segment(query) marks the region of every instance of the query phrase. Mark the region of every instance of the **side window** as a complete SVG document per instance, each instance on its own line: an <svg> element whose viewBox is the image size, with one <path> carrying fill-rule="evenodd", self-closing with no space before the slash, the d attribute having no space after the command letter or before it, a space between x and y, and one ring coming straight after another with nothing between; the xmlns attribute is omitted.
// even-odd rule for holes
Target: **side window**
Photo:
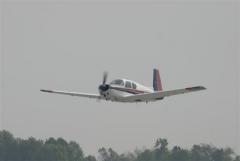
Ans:
<svg viewBox="0 0 240 161"><path fill-rule="evenodd" d="M133 90L134 89L138 88L137 87L135 83L132 83Z"/></svg>
<svg viewBox="0 0 240 161"><path fill-rule="evenodd" d="M125 83L125 87L128 88L133 88L131 86L131 82L127 81Z"/></svg>

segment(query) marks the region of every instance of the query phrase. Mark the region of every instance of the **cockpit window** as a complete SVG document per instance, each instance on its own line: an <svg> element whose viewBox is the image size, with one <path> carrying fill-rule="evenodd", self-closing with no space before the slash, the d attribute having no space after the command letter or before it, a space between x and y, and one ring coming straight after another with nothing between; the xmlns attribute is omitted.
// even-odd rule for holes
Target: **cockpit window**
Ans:
<svg viewBox="0 0 240 161"><path fill-rule="evenodd" d="M128 88L132 88L131 83L130 81L126 81L125 83L125 87Z"/></svg>
<svg viewBox="0 0 240 161"><path fill-rule="evenodd" d="M123 86L124 85L124 81L119 79L117 80L115 80L110 83L110 84L114 85L118 85Z"/></svg>
<svg viewBox="0 0 240 161"><path fill-rule="evenodd" d="M136 87L138 86L134 83L132 83L133 90L134 89L138 88Z"/></svg>

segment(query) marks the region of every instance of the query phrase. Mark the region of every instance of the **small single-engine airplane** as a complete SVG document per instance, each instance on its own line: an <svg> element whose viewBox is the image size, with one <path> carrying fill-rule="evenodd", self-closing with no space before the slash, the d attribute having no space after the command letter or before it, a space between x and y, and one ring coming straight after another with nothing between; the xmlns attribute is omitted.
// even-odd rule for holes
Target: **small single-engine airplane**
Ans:
<svg viewBox="0 0 240 161"><path fill-rule="evenodd" d="M99 93L99 94L80 93L54 90L42 90L40 91L45 92L75 96L85 97L97 99L110 100L116 102L146 102L161 100L165 97L181 94L198 91L207 89L205 87L201 86L190 87L186 88L173 90L163 91L162 85L160 77L159 70L154 68L153 73L153 87L151 88L142 85L133 81L125 79L117 79L112 81L111 83L107 84L107 76L108 76L107 72L104 72L103 76L103 80L102 84L98 87Z"/></svg>

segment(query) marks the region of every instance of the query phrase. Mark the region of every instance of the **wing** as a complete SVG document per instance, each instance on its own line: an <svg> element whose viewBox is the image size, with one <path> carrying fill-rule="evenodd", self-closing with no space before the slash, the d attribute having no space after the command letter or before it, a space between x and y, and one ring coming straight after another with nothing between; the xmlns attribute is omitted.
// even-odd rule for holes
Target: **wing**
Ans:
<svg viewBox="0 0 240 161"><path fill-rule="evenodd" d="M165 97L172 96L176 95L181 94L192 92L203 90L207 89L206 88L202 86L194 86L196 87L192 87L181 89L179 89L167 91L160 91L151 93L139 94L134 95L130 96L126 96L125 99L126 101L133 102L143 102L159 100L164 98Z"/></svg>
<svg viewBox="0 0 240 161"><path fill-rule="evenodd" d="M45 92L59 94L61 94L73 96L85 97L90 98L101 99L102 97L98 94L94 94L82 93L70 92L64 91L50 90L42 90L44 89L40 90L40 91Z"/></svg>

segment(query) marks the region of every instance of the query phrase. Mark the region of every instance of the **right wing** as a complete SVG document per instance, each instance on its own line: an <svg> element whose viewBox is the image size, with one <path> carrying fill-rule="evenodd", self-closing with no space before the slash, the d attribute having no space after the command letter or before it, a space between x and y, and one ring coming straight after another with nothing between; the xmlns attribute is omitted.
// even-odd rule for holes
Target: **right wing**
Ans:
<svg viewBox="0 0 240 161"><path fill-rule="evenodd" d="M164 98L165 97L181 94L192 92L203 90L207 89L206 88L202 86L194 86L196 87L192 87L186 88L173 90L167 91L159 91L152 93L136 94L137 95L127 96L125 97L125 101L130 102L143 102L159 100Z"/></svg>
<svg viewBox="0 0 240 161"><path fill-rule="evenodd" d="M65 91L51 90L46 90L43 89L39 91L45 92L59 94L61 94L73 96L85 97L90 98L101 99L102 98L99 94L95 94L83 93L69 92Z"/></svg>

